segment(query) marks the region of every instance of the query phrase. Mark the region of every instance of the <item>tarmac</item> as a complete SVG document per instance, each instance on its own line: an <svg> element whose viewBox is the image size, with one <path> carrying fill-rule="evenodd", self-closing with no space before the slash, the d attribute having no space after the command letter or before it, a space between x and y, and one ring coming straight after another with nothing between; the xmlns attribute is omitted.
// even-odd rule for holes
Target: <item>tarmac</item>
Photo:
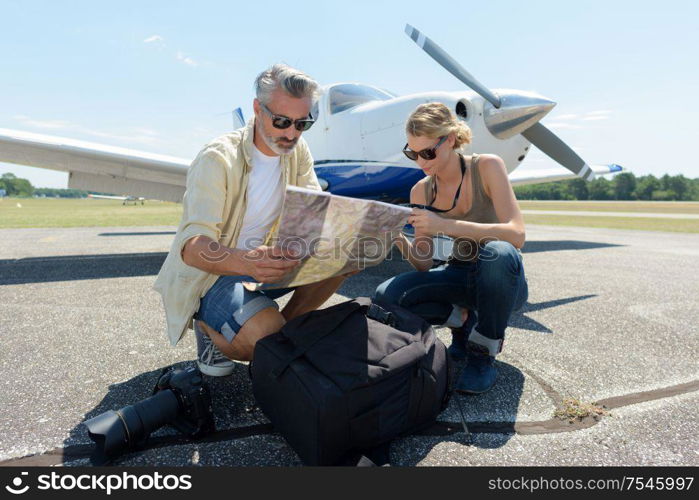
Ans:
<svg viewBox="0 0 699 500"><path fill-rule="evenodd" d="M474 438L469 446L461 429L456 400L439 416L439 424L424 433L398 439L391 446L391 465L528 465L551 466L584 465L699 465L699 234L664 233L529 225L523 259L531 293L523 310L512 315L503 352L496 363L499 373L496 388L483 395L459 397ZM118 409L149 396L161 370L169 365L192 366L195 353L194 335L188 335L174 348L168 344L160 296L150 288L169 248L175 227L145 227L0 230L0 375L1 465L88 465L92 445L82 421L109 410ZM212 390L217 432L206 441L188 442L168 427L154 433L150 449L121 456L114 465L169 465L301 466L299 458L255 406L246 365L241 363L231 377L206 379ZM411 269L407 263L394 259L349 278L328 304L370 294L386 278ZM593 416L576 418L577 402L586 406ZM449 331L441 328L437 334L448 345Z"/></svg>

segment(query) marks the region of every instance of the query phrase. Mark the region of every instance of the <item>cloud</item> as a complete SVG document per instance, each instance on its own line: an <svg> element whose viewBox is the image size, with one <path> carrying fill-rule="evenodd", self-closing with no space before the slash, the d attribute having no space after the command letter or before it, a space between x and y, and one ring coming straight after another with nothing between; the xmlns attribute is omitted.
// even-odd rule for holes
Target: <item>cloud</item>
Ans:
<svg viewBox="0 0 699 500"><path fill-rule="evenodd" d="M104 132L79 128L79 131L84 134L105 139L130 143L153 144L159 142L158 135L144 134L135 129L128 133L114 133Z"/></svg>
<svg viewBox="0 0 699 500"><path fill-rule="evenodd" d="M186 56L181 52L177 52L176 58L183 63L193 67L199 66L197 62L191 58Z"/></svg>
<svg viewBox="0 0 699 500"><path fill-rule="evenodd" d="M578 129L582 128L578 125L575 125L570 123L560 122L554 122L552 123L547 123L546 126L551 129L556 129L560 130L565 129Z"/></svg>
<svg viewBox="0 0 699 500"><path fill-rule="evenodd" d="M581 119L584 121L596 121L605 120L609 119L612 112L611 110L596 110L585 113L585 116Z"/></svg>
<svg viewBox="0 0 699 500"><path fill-rule="evenodd" d="M166 48L164 37L154 34L144 39L143 41L145 44L149 44L156 47L157 49L161 51ZM178 50L174 55L175 55L176 60L191 67L196 67L200 65L200 63L192 58L188 56L182 51Z"/></svg>
<svg viewBox="0 0 699 500"><path fill-rule="evenodd" d="M69 133L85 135L116 141L127 142L125 143L154 144L160 142L161 136L159 133L151 129L143 128L130 128L123 132L105 132L84 127L68 121L60 120L36 120L24 115L16 115L12 117L23 125L33 128L53 130L54 131L61 130Z"/></svg>
<svg viewBox="0 0 699 500"><path fill-rule="evenodd" d="M565 114L552 117L553 123L547 123L546 126L553 129L579 129L585 126L582 122L600 121L609 119L612 112L611 110L596 110L587 112L583 114Z"/></svg>
<svg viewBox="0 0 699 500"><path fill-rule="evenodd" d="M573 120L577 119L580 116L576 114L563 114L565 115L561 115L553 117L553 119L560 121L564 121Z"/></svg>
<svg viewBox="0 0 699 500"><path fill-rule="evenodd" d="M144 39L143 42L151 47L155 48L157 51L162 52L166 48L165 39L161 36L156 34Z"/></svg>
<svg viewBox="0 0 699 500"><path fill-rule="evenodd" d="M151 43L155 42L164 43L164 38L159 35L153 35L143 40L144 43Z"/></svg>
<svg viewBox="0 0 699 500"><path fill-rule="evenodd" d="M70 128L71 124L69 122L61 120L35 120L28 117L24 115L14 115L13 118L23 124L31 127L45 129L52 129L54 130Z"/></svg>

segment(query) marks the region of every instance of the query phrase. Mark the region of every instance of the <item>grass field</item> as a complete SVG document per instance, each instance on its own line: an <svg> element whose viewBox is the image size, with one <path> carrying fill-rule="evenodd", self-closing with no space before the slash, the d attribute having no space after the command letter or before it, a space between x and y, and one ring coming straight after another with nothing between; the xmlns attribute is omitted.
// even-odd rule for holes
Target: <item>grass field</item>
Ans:
<svg viewBox="0 0 699 500"><path fill-rule="evenodd" d="M692 220L634 217L609 217L553 215L538 214L534 215L524 214L525 224L534 224L560 226L569 226L584 227L605 228L627 230L659 231L667 232L699 233L699 219Z"/></svg>
<svg viewBox="0 0 699 500"><path fill-rule="evenodd" d="M124 205L118 200L94 199L90 198L78 199L30 198L0 198L0 228L62 227L112 226L178 225L182 214L182 204L146 200L145 205Z"/></svg>
<svg viewBox="0 0 699 500"><path fill-rule="evenodd" d="M524 214L525 223L532 224L605 228L617 229L676 232L699 233L699 219L685 219L629 217L590 216L533 214ZM617 201L538 201L523 200L519 202L521 209L528 210L607 212L650 213L659 214L699 214L699 202L651 202L641 201L637 202Z"/></svg>
<svg viewBox="0 0 699 500"><path fill-rule="evenodd" d="M88 199L11 198L0 198L0 228L119 226L140 226L161 225L178 226L182 212L182 204L146 200L144 205L123 205L119 200ZM526 224L533 224L676 232L699 233L699 220L682 219L607 217L532 214L524 216ZM680 213L699 214L699 203L695 202L562 202L520 201L521 209L542 210L594 211L661 213Z"/></svg>
<svg viewBox="0 0 699 500"><path fill-rule="evenodd" d="M521 209L536 210L594 211L613 212L638 212L699 214L699 202L661 202L639 201L546 201L520 200L519 202Z"/></svg>

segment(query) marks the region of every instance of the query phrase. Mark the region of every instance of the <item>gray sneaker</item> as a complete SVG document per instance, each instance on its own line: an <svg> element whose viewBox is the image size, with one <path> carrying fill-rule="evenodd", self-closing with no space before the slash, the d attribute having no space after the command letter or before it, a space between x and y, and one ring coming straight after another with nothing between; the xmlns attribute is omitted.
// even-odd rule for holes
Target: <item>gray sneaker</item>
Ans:
<svg viewBox="0 0 699 500"><path fill-rule="evenodd" d="M235 368L235 363L224 355L219 350L208 336L200 329L198 321L194 321L198 355L197 364L202 373L209 376L220 377L232 374Z"/></svg>

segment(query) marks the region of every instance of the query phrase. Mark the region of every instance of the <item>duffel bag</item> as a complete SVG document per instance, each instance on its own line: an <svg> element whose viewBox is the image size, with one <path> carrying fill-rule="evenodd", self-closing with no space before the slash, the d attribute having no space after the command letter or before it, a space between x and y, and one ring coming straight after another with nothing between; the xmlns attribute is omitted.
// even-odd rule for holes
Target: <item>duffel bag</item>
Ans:
<svg viewBox="0 0 699 500"><path fill-rule="evenodd" d="M289 321L279 332L263 338L256 344L251 369L253 392L259 406L306 465L346 464L347 457L383 446L396 437L414 432L431 425L447 404L449 396L449 359L444 344L439 340L430 324L412 313L395 305L374 303L368 298L358 298L328 308L311 312Z"/></svg>

